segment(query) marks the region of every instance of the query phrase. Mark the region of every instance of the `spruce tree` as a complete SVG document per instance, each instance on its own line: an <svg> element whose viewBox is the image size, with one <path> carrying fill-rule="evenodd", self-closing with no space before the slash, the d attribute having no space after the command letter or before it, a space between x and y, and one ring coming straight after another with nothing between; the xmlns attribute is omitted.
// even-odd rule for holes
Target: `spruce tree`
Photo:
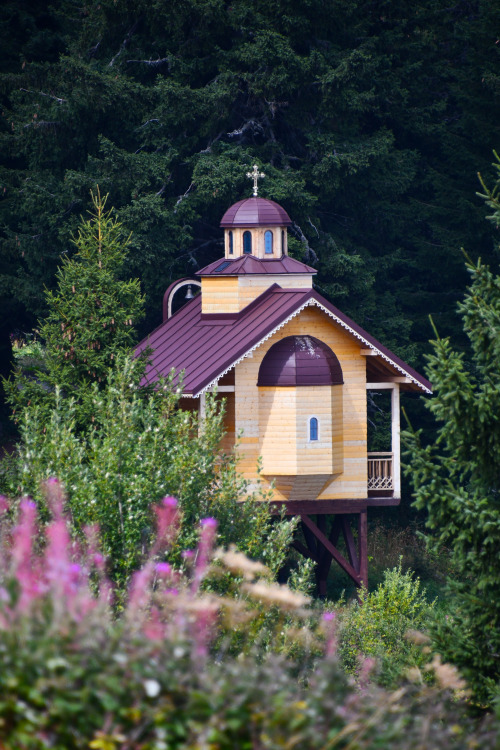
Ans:
<svg viewBox="0 0 500 750"><path fill-rule="evenodd" d="M437 440L432 445L422 446L418 434L407 432L406 438L412 460L408 470L415 492L416 506L428 512L429 543L437 554L443 547L450 548L458 579L449 582L451 612L437 624L435 634L438 649L445 659L453 662L460 668L481 703L488 703L500 688L500 394L498 371L500 356L500 276L479 260L476 264L468 263L471 283L459 310L470 345L468 354L456 351L448 338L437 337L433 342L434 351L428 358L428 374L436 395L426 403L437 422ZM499 177L494 191L486 188L483 196L494 213L489 217L497 226L500 222L500 160L496 166Z"/></svg>
<svg viewBox="0 0 500 750"><path fill-rule="evenodd" d="M75 399L77 406L77 422L83 425L90 416L88 395L93 382L102 389L119 353L129 352L134 342L134 325L143 315L143 300L138 279L124 280L120 278L127 256L128 238L124 236L121 225L105 207L106 201L98 190L92 196L93 209L88 220L83 220L73 241L77 251L72 257L64 256L57 273L57 289L46 293L48 315L39 325L38 334L42 343L34 352L20 343L16 351L18 366L12 379L6 383L9 402L16 412L29 405L38 404L47 415L54 407L55 391L58 386L64 397Z"/></svg>

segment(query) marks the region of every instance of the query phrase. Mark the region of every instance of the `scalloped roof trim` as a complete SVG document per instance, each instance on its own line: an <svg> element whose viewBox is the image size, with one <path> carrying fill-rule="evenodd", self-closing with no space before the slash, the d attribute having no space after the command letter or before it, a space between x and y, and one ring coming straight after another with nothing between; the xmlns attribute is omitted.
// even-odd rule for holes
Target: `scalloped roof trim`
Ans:
<svg viewBox="0 0 500 750"><path fill-rule="evenodd" d="M375 352L379 356L400 372L426 393L432 394L432 391L425 386L391 358L379 349L366 338L314 298L311 298L306 301L291 314L249 349L203 388L194 394L183 394L184 397L197 398L215 387L220 379L234 368L238 364L246 358L251 357L257 349L298 315L309 306L316 306L351 334Z"/></svg>

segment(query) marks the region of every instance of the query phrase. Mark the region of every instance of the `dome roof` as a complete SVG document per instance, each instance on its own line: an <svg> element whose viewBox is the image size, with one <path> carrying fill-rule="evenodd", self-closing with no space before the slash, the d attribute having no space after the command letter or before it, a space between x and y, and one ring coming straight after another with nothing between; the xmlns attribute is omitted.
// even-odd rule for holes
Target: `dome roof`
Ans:
<svg viewBox="0 0 500 750"><path fill-rule="evenodd" d="M225 213L221 221L220 226L225 228L238 227L276 226L288 226L292 223L286 211L278 204L271 200L259 197L251 197L233 204Z"/></svg>
<svg viewBox="0 0 500 750"><path fill-rule="evenodd" d="M314 337L307 335L303 336L289 336L279 341L271 347L265 356L260 366L257 386L295 386L318 385L334 385L343 383L343 376L340 364L335 354L326 344Z"/></svg>

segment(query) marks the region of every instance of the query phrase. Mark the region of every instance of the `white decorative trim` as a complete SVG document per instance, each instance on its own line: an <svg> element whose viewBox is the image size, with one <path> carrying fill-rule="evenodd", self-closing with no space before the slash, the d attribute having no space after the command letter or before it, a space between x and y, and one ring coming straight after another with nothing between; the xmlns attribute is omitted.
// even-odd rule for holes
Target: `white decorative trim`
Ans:
<svg viewBox="0 0 500 750"><path fill-rule="evenodd" d="M356 331L350 326L316 300L312 299L310 302L316 305L343 327L349 331L353 335L364 343L373 351L389 363L396 369L402 373L407 377L415 384L426 392L432 395L432 391L426 387L388 356L382 352L358 332Z"/></svg>
<svg viewBox="0 0 500 750"><path fill-rule="evenodd" d="M186 397L198 398L202 394L214 387L220 379L244 359L252 356L256 349L258 348L273 336L306 308L310 306L316 306L333 319L342 327L348 331L354 336L365 344L377 355L381 357L420 388L428 394L432 394L432 391L426 387L388 356L382 352L367 339L319 302L313 298L306 301L283 321L275 327L252 347L249 349L202 389L191 396L185 394Z"/></svg>

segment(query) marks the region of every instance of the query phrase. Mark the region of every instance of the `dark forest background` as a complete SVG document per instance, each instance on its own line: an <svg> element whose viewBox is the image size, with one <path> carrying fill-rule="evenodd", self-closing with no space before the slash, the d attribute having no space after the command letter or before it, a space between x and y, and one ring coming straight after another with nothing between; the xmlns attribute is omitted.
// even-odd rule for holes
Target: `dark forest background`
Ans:
<svg viewBox="0 0 500 750"><path fill-rule="evenodd" d="M255 163L267 173L259 193L283 204L292 219L290 253L318 268L317 289L420 371L432 332L427 318L431 314L439 331L465 346L456 307L468 282L461 247L497 268L498 231L486 220L477 172L491 180L492 149L500 146L500 65L500 4L491 0L362 1L358 0L89 0L52 2L4 2L0 11L1 74L0 164L0 353L4 375L10 369L10 333L30 331L44 311L46 288L53 288L60 256L74 251L70 236L90 205L90 190L98 184L127 230L133 232L127 275L139 277L147 299L147 314L139 336L160 323L162 293L173 279L189 275L223 254L220 218L230 204L251 194L245 172Z"/></svg>

